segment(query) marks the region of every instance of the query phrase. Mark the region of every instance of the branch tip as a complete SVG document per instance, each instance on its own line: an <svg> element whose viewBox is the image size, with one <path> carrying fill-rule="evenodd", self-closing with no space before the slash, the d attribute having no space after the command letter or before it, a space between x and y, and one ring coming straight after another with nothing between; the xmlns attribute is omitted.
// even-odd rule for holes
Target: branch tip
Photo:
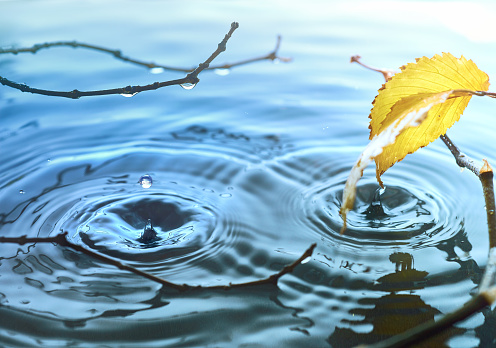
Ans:
<svg viewBox="0 0 496 348"><path fill-rule="evenodd" d="M351 57L350 62L350 63L357 62L355 63L360 63L359 61L361 58L361 56L357 55L355 55Z"/></svg>
<svg viewBox="0 0 496 348"><path fill-rule="evenodd" d="M484 164L480 170L480 174L491 172L493 172L491 165L488 163L487 159L484 159L482 160Z"/></svg>

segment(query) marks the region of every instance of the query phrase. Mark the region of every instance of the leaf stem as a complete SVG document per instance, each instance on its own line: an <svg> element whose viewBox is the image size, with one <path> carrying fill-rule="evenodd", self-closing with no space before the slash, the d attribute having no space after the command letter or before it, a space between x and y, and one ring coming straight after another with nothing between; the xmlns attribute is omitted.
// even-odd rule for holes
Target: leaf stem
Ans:
<svg viewBox="0 0 496 348"><path fill-rule="evenodd" d="M350 61L351 63L355 62L365 68L373 71L380 72L384 77L386 82L390 79L391 79L393 75L395 75L396 72L392 70L387 69L383 69L372 67L363 63L361 60L361 56L357 55L351 57Z"/></svg>

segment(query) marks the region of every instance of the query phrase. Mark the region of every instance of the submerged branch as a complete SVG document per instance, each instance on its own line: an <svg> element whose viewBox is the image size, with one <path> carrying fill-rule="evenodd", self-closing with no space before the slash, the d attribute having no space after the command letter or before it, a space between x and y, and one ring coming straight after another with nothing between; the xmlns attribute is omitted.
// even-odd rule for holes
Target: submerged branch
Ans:
<svg viewBox="0 0 496 348"><path fill-rule="evenodd" d="M317 245L314 242L299 258L289 265L285 266L282 270L277 273L272 275L267 278L250 282L226 285L206 286L194 286L186 284L178 284L167 281L154 275L124 264L119 261L109 257L85 248L77 244L75 244L67 240L67 231L52 237L39 237L29 238L25 236L15 237L0 237L0 243L13 243L21 245L29 243L52 243L75 250L98 260L114 266L122 270L128 271L160 284L165 287L171 288L179 291L196 290L227 290L247 287L251 286L272 285L276 286L279 279L286 274L291 273L295 267L301 264L312 255L313 251Z"/></svg>
<svg viewBox="0 0 496 348"><path fill-rule="evenodd" d="M42 95L64 97L74 99L86 96L93 96L119 94L132 95L143 91L154 90L165 86L189 84L194 85L199 82L198 75L203 70L208 68L211 62L222 52L226 50L226 45L232 34L239 26L238 22L233 22L229 31L218 45L217 49L202 63L195 69L183 78L179 79L155 83L143 86L130 86L105 90L83 91L75 90L66 92L62 91L45 90L32 87L12 81L0 76L0 84L8 86L17 89L23 92L28 92Z"/></svg>
<svg viewBox="0 0 496 348"><path fill-rule="evenodd" d="M316 243L313 243L300 257L292 263L285 266L282 270L277 273L272 275L267 278L250 282L244 283L234 284L230 284L226 286L212 286L207 289L220 289L227 290L235 288L240 288L248 286L272 285L276 286L279 279L286 274L293 272L294 268L302 263L312 255L314 250L316 246Z"/></svg>

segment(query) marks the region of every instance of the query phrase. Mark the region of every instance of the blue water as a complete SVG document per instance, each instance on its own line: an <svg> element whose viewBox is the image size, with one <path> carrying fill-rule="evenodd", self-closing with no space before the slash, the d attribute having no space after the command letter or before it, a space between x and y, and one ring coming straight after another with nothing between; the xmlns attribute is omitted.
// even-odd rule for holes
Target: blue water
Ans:
<svg viewBox="0 0 496 348"><path fill-rule="evenodd" d="M338 211L346 176L368 139L368 114L383 77L349 62L350 56L360 54L368 64L394 69L417 58L447 51L471 59L490 76L496 76L494 38L489 35L493 21L474 21L477 12L485 18L496 19L496 8L489 3L324 1L297 2L151 1L111 1L102 2L50 1L0 1L0 47L26 47L37 43L74 40L121 50L124 55L161 64L194 67L210 55L235 20L241 23L216 63L233 62L271 52L278 34L282 35L280 55L294 58L291 63L263 61L231 69L228 75L207 71L200 74L200 82L192 91L173 86L125 98L119 95L74 99L39 96L0 86L0 232L2 236L51 236L66 230L71 241L173 282L207 286L251 281L268 277L299 257L313 242L318 244L311 260L280 279L278 286L224 291L177 292L74 251L50 244L0 245L0 344L6 346L79 346L348 347L355 344L375 342L460 307L476 289L486 263L488 244L483 198L478 180L468 171L461 172L439 140L396 165L382 177L387 188L381 201L388 216L377 216L365 213L378 187L372 166L366 170L359 188L356 210L350 213L347 233L341 237ZM32 54L0 55L0 76L34 87L61 90L88 90L140 85L184 77L178 72L155 73L100 53L81 49L55 48ZM496 143L492 140L494 100L474 99L449 135L468 155L495 163ZM489 347L496 338L492 324L496 317L487 309L429 342L435 347ZM150 219L158 238L149 244L139 239ZM153 186L144 189L137 181L144 175L152 176ZM467 21L465 26L454 22L457 16Z"/></svg>

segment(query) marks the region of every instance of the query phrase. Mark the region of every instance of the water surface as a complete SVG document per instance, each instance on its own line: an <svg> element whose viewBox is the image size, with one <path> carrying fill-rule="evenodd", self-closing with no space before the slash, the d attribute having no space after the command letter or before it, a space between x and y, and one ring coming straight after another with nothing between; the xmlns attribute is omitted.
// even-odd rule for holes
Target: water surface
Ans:
<svg viewBox="0 0 496 348"><path fill-rule="evenodd" d="M231 62L268 53L273 49L278 33L283 37L280 54L294 58L292 64L260 62L221 72L202 72L199 84L190 91L174 86L125 98L118 95L72 100L28 94L0 87L0 230L1 236L52 236L67 230L70 241L170 281L205 286L251 281L268 277L299 257L313 242L318 244L312 259L281 279L278 286L225 291L177 292L74 251L51 244L0 245L0 342L6 346L90 346L343 347L380 340L460 307L476 289L485 266L488 248L484 205L479 183L469 171L460 172L447 150L438 141L394 166L383 178L387 187L381 198L383 213L369 210L377 188L373 167L367 169L359 188L356 210L350 213L348 233L340 236L341 221L338 212L346 176L368 139L367 117L382 77L349 63L349 56L359 54L372 65L395 68L420 57L447 51L472 59L491 76L496 76L494 38L455 27L444 9L450 2L312 2L302 5L297 2L143 2L4 1L0 3L0 45L21 47L49 41L76 40L122 50L126 55L163 64L193 67L209 56L235 19L240 25L217 63ZM0 56L0 76L41 88L64 90L90 90L144 84L183 77L182 73L149 71L96 52L69 48L56 48L32 54ZM449 135L469 155L495 162L490 100L474 100ZM488 346L495 338L490 323L496 318L488 309L436 338L433 345L455 347ZM157 236L150 241L140 239L150 219ZM496 8L482 2L471 4L491 18ZM451 17L464 12L463 2L451 5ZM152 177L152 185L144 189L138 180L145 175Z"/></svg>

